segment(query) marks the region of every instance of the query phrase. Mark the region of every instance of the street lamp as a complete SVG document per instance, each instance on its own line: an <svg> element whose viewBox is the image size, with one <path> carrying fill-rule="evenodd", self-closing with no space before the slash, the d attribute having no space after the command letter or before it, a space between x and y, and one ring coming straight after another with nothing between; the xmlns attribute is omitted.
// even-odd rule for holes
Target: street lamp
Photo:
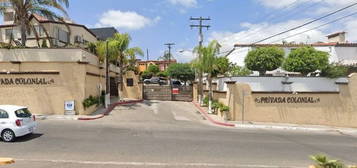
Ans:
<svg viewBox="0 0 357 168"><path fill-rule="evenodd" d="M105 103L105 108L108 108L110 103L110 83L109 68L109 52L108 45L109 47L109 42L110 41L106 40L106 88Z"/></svg>

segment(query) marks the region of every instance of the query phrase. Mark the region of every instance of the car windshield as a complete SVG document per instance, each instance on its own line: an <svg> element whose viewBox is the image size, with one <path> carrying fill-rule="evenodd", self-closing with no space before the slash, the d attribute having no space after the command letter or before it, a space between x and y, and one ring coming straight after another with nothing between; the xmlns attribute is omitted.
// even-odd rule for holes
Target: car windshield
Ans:
<svg viewBox="0 0 357 168"><path fill-rule="evenodd" d="M22 108L24 109L20 109L15 111L15 115L19 118L28 118L32 116L32 115L28 109L26 108Z"/></svg>

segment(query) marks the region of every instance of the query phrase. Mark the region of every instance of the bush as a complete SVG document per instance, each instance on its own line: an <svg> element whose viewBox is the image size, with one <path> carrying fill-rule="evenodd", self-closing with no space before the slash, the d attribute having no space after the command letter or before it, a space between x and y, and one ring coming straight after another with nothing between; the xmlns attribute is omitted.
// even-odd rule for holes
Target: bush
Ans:
<svg viewBox="0 0 357 168"><path fill-rule="evenodd" d="M207 95L205 98L204 96L203 103L204 105L208 105L209 103L209 97Z"/></svg>
<svg viewBox="0 0 357 168"><path fill-rule="evenodd" d="M328 53L320 51L317 50L311 47L302 47L291 51L291 52L288 57L285 61L283 65L283 69L287 71L294 72L299 72L305 76L309 74L318 70L322 70L326 68L329 64Z"/></svg>
<svg viewBox="0 0 357 168"><path fill-rule="evenodd" d="M214 113L216 114L218 112L220 105L220 104L217 100L213 100L212 103L212 108Z"/></svg>
<svg viewBox="0 0 357 168"><path fill-rule="evenodd" d="M258 48L254 50L250 51L245 59L245 64L248 69L254 71L259 71L260 75L261 76L265 75L266 71L270 71L274 70L278 68L282 65L284 58L284 54L285 56L284 50L281 49L276 47L261 47L263 48Z"/></svg>
<svg viewBox="0 0 357 168"><path fill-rule="evenodd" d="M348 76L348 68L346 66L334 64L329 64L326 68L321 71L321 76L326 77L333 78L344 77Z"/></svg>
<svg viewBox="0 0 357 168"><path fill-rule="evenodd" d="M142 79L149 79L153 77L155 75L153 73L148 71L144 71L141 75Z"/></svg>
<svg viewBox="0 0 357 168"><path fill-rule="evenodd" d="M313 155L315 156L310 156L310 159L314 161L315 163L314 167L315 166L317 168L346 168L348 167L341 162L337 160L331 160L326 157L327 156L321 155Z"/></svg>
<svg viewBox="0 0 357 168"><path fill-rule="evenodd" d="M94 105L98 106L102 104L104 104L105 100L105 95L97 96L95 97L91 95L82 102L84 109L86 109Z"/></svg>
<svg viewBox="0 0 357 168"><path fill-rule="evenodd" d="M44 39L42 41L41 47L44 48L48 48L47 41L48 40Z"/></svg>

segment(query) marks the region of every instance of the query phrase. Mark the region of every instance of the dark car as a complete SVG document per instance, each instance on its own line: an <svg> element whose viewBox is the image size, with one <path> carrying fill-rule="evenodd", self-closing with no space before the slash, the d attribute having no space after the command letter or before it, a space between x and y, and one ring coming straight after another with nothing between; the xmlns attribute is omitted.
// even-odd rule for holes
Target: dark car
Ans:
<svg viewBox="0 0 357 168"><path fill-rule="evenodd" d="M162 85L167 84L167 82L165 78L157 77L153 77L150 79L145 79L144 82L146 84L158 84Z"/></svg>
<svg viewBox="0 0 357 168"><path fill-rule="evenodd" d="M182 83L180 81L176 80L172 80L172 82L171 82L173 86L182 86Z"/></svg>

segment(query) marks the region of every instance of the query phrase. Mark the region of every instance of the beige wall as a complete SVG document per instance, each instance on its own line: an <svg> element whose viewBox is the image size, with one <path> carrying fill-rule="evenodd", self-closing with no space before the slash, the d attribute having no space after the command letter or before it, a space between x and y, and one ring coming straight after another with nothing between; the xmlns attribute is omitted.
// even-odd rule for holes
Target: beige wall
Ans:
<svg viewBox="0 0 357 168"><path fill-rule="evenodd" d="M100 67L96 57L79 49L17 49L15 50L0 50L0 74L0 79L31 78L44 78L47 80L52 80L55 82L48 85L18 85L14 84L10 85L5 85L0 83L0 104L12 104L25 106L29 107L31 111L36 114L64 114L64 101L75 100L75 111L79 114L89 114L97 109L92 107L85 110L82 105L83 100L91 95L96 96L100 96L100 91L105 89L104 69ZM110 77L117 77L117 72L111 72ZM87 57L91 57L92 61L86 63ZM84 61L77 62L75 58L79 58ZM11 63L10 60L20 61L21 63L15 62ZM113 66L111 69L117 71ZM40 74L42 73L51 73L49 74Z"/></svg>
<svg viewBox="0 0 357 168"><path fill-rule="evenodd" d="M310 124L325 125L347 127L357 127L357 74L354 74L349 78L350 82L348 85L340 85L340 93L300 93L296 94L282 93L252 93L248 84L228 84L227 103L230 107L230 115L232 120L241 121L243 117L245 121L268 122L290 123L303 124ZM284 98L287 99L302 97L311 97L314 102L304 103L279 103L271 102L259 103L262 97Z"/></svg>
<svg viewBox="0 0 357 168"><path fill-rule="evenodd" d="M119 96L122 96L124 98L135 99L139 99L137 100L143 99L143 83L140 83L139 76L137 75L135 75L135 73L131 71L127 72L126 73L123 77L123 80L124 82L122 95ZM134 83L133 82L134 86L129 87L128 85L127 87L127 79L129 78L133 79Z"/></svg>
<svg viewBox="0 0 357 168"><path fill-rule="evenodd" d="M346 127L353 127L357 128L357 73L350 76L348 84L343 84L339 85L340 92L332 93L300 93L296 94L286 93L256 93L252 92L248 84L238 83L227 83L228 90L225 92L213 91L213 98L230 107L228 118L237 121L243 121L264 122L289 123L300 124L324 125ZM312 98L310 102L305 102L301 103L297 102L287 102L287 99L299 98L300 97ZM267 101L259 102L262 97L279 98L285 99L285 102L279 102L281 103ZM197 85L194 85L194 95L197 95ZM207 95L209 91L205 91L205 95ZM219 113L218 115L224 116Z"/></svg>

